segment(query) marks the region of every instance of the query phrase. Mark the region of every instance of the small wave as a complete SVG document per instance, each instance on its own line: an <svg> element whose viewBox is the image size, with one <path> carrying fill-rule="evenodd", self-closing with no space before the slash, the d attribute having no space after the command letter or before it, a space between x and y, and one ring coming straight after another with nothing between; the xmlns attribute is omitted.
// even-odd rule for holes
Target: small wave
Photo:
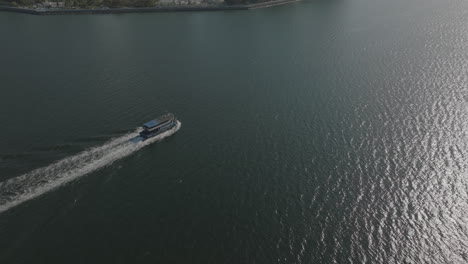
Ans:
<svg viewBox="0 0 468 264"><path fill-rule="evenodd" d="M103 142L109 140L109 138L113 138L112 137L112 135L104 135L102 136L98 136L82 138L75 139L73 142L80 143L86 143ZM129 131L127 131L123 133L120 133L120 135L129 133ZM113 135L113 136L117 136L117 134Z"/></svg>
<svg viewBox="0 0 468 264"><path fill-rule="evenodd" d="M11 160L18 159L30 156L32 154L28 153L12 153L8 154L0 154L0 160Z"/></svg>
<svg viewBox="0 0 468 264"><path fill-rule="evenodd" d="M138 135L138 131L133 132L112 140L100 146L89 149L78 154L61 160L46 167L40 168L22 175L0 183L0 213L8 210L26 201L33 199L62 185L111 164L117 160L127 156L144 147L160 140L177 132L181 128L181 123L177 121L177 125L172 129L157 136L136 144L128 141Z"/></svg>
<svg viewBox="0 0 468 264"><path fill-rule="evenodd" d="M77 148L79 146L75 144L62 144L58 145L54 145L45 147L38 148L33 150L34 151L46 152L55 151L64 151Z"/></svg>

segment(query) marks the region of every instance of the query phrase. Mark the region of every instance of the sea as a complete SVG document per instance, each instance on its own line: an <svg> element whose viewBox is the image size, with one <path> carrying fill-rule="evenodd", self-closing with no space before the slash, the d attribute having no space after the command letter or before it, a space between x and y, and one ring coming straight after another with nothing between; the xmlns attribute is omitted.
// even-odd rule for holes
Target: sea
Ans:
<svg viewBox="0 0 468 264"><path fill-rule="evenodd" d="M468 263L468 2L463 0L305 0L294 4L246 11L192 12L45 16L0 12L0 264L59 263L265 264L354 263ZM139 145L127 142L138 133L140 125L167 112L175 113L179 122L176 128Z"/></svg>

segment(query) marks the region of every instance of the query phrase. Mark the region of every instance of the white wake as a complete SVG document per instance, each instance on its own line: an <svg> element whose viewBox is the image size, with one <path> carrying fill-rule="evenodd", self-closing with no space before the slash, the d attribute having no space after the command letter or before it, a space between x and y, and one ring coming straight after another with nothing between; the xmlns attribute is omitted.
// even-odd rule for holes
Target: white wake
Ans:
<svg viewBox="0 0 468 264"><path fill-rule="evenodd" d="M138 135L138 131L123 136L112 140L101 146L92 148L70 157L61 160L46 167L40 168L22 175L0 183L0 213L16 206L24 202L35 198L60 186L94 171L109 165L115 161L127 156L138 150L173 134L180 129L182 123L178 122L174 128L142 142L136 143L129 142L130 139Z"/></svg>

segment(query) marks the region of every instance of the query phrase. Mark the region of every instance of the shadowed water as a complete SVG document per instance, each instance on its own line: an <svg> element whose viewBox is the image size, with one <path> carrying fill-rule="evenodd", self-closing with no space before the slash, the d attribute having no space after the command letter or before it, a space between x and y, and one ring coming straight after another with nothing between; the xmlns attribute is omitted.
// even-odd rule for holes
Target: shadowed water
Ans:
<svg viewBox="0 0 468 264"><path fill-rule="evenodd" d="M0 205L0 263L408 263L468 263L468 154L468 41L468 3L460 0L380 0L314 1L245 12L220 12L58 16L43 17L0 12L0 92ZM167 111L175 113L185 125L176 134L136 151L112 145L140 124ZM56 165L82 156L86 157L55 172ZM20 198L32 193L41 193L27 199Z"/></svg>
<svg viewBox="0 0 468 264"><path fill-rule="evenodd" d="M71 181L88 174L103 167L111 165L112 163L129 155L139 150L143 147L161 140L166 137L171 135L180 129L181 124L179 122L174 128L150 139L137 143L130 142L131 139L139 135L139 131L125 135L108 142L101 146L90 149L78 154L61 160L46 167L40 168L20 176L12 178L0 183L0 190L2 190L0 197L0 213L57 188Z"/></svg>

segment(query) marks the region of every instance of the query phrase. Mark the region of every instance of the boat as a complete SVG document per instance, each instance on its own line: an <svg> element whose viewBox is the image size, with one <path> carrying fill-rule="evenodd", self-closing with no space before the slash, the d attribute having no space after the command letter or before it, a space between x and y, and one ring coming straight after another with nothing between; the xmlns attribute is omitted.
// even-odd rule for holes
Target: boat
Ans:
<svg viewBox="0 0 468 264"><path fill-rule="evenodd" d="M143 124L142 126L143 130L138 134L140 135L136 137L130 140L130 141L135 143L147 140L148 139L156 136L173 128L177 125L177 120L173 113L167 113L153 120Z"/></svg>

